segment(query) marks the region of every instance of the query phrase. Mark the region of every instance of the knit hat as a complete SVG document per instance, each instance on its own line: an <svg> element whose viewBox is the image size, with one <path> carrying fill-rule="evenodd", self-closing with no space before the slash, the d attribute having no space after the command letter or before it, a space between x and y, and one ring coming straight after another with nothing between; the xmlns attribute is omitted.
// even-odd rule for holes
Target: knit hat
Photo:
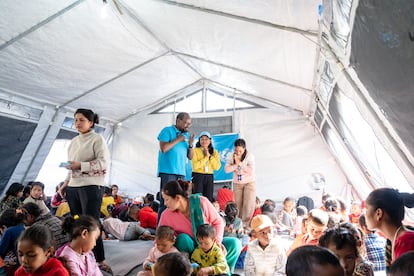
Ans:
<svg viewBox="0 0 414 276"><path fill-rule="evenodd" d="M251 229L257 232L267 227L273 227L274 225L270 218L266 215L261 215L259 214L252 218L251 225Z"/></svg>

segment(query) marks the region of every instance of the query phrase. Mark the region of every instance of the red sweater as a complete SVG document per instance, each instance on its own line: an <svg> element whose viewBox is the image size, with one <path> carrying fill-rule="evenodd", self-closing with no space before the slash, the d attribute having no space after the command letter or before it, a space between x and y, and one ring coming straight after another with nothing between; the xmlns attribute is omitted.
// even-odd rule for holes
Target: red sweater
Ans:
<svg viewBox="0 0 414 276"><path fill-rule="evenodd" d="M69 273L63 265L62 262L55 258L49 258L41 267L34 272L32 273L26 273L21 265L17 270L14 275L17 276L69 276Z"/></svg>
<svg viewBox="0 0 414 276"><path fill-rule="evenodd" d="M217 202L219 203L220 209L221 210L223 211L227 202L232 201L234 202L235 200L233 191L229 189L225 188L219 188L217 192Z"/></svg>
<svg viewBox="0 0 414 276"><path fill-rule="evenodd" d="M140 226L144 228L150 228L155 229L156 227L157 217L158 217L157 213L153 211L151 207L147 206L145 206L140 210L139 215Z"/></svg>

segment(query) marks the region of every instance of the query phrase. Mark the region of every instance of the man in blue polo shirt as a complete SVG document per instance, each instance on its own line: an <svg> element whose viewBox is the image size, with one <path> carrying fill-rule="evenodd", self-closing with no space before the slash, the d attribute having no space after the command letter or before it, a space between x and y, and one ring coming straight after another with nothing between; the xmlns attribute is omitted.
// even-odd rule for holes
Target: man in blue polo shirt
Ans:
<svg viewBox="0 0 414 276"><path fill-rule="evenodd" d="M188 130L191 125L191 119L189 113L182 112L177 115L175 125L168 126L162 129L158 136L160 148L158 156L158 175L161 179L160 184L160 193L162 193L162 189L169 181L183 179L186 174L186 169L187 157L190 161L193 157L194 152L193 150L194 134L188 133ZM158 213L158 219L165 208L163 199L161 195L160 200L160 205Z"/></svg>

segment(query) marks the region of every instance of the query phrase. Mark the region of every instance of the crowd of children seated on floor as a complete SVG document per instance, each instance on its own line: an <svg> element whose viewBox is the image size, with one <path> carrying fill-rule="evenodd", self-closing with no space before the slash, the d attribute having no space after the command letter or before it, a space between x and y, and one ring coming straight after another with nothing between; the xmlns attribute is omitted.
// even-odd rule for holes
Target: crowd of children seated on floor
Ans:
<svg viewBox="0 0 414 276"><path fill-rule="evenodd" d="M44 185L40 182L31 182L29 194L23 195L24 186L14 182L0 201L0 224L1 228L0 251L0 275L70 275L107 275L105 271L100 271L95 261L92 251L97 237L102 234L104 239L135 240L133 239L154 240L154 244L138 275L229 275L230 270L226 262L225 251L216 241L216 230L208 224L200 225L196 230L198 246L191 255L182 255L175 247L174 229L167 226L157 227L158 202L151 193L143 197L143 202L124 202L118 191L118 185L106 188L101 208L102 218L101 223L88 216L71 216L65 198L56 193L48 205L44 200ZM346 204L341 199L328 195L322 196L322 206L314 206L313 200L306 196L298 199L288 197L283 201L281 210L277 210L275 201L267 198L263 203L257 198L256 208L248 228L243 226L230 188L225 187L218 189L217 200L213 203L225 223L224 236L235 237L241 240L243 246L236 267L243 270L245 275L374 275L374 271L385 274L387 268L390 276L414 275L414 241L410 236L404 239L404 252L387 254L398 242L400 230L411 234L411 227L402 226L393 232L394 237L387 236L387 230L377 222L378 228L385 229L384 234L369 228L367 222L367 214L370 220L392 220L390 212L381 207L364 214L364 202L353 201L348 215ZM41 258L35 262L30 260L30 252L38 252ZM173 269L171 265L178 260L179 264ZM376 201L371 198L370 206ZM85 259L78 259L79 254Z"/></svg>

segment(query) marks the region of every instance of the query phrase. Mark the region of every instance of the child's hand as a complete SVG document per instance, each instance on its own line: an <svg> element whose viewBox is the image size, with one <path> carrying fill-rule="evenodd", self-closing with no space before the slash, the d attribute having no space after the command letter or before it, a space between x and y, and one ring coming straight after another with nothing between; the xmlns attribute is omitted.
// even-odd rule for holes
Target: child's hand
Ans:
<svg viewBox="0 0 414 276"><path fill-rule="evenodd" d="M215 272L213 271L212 271L211 267L206 267L202 268L198 271L196 275L199 276L203 276L207 275L212 274Z"/></svg>
<svg viewBox="0 0 414 276"><path fill-rule="evenodd" d="M144 269L147 270L151 270L151 266L154 264L151 262L147 262L146 264L145 262Z"/></svg>

